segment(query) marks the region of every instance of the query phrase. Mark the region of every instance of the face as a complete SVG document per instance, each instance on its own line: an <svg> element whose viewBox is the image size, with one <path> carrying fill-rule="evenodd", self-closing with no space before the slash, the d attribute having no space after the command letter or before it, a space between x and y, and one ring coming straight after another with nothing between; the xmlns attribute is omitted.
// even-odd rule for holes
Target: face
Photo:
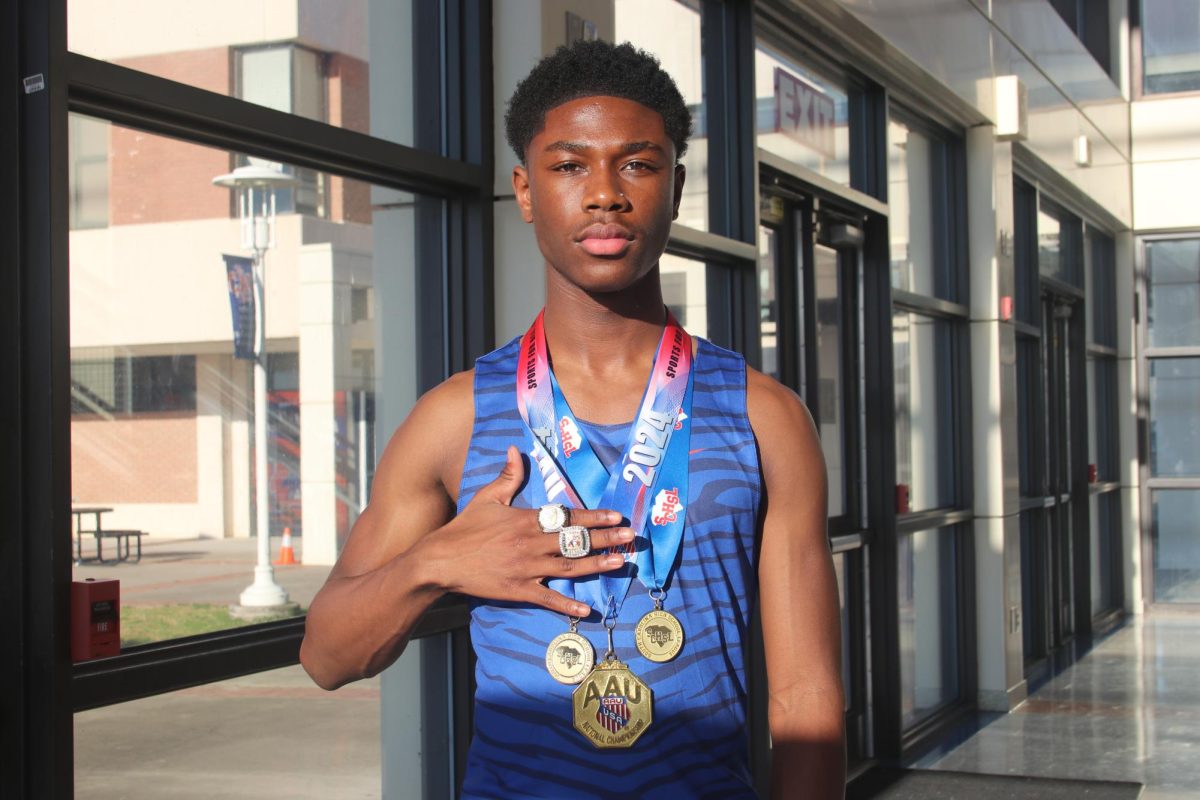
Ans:
<svg viewBox="0 0 1200 800"><path fill-rule="evenodd" d="M632 100L597 95L570 101L547 112L543 129L533 138L526 151L526 165L514 168L513 186L524 220L533 224L540 250L555 274L590 293L616 292L631 287L655 267L665 249L672 219L676 218L684 181L684 167L676 164L675 150L658 113Z"/></svg>

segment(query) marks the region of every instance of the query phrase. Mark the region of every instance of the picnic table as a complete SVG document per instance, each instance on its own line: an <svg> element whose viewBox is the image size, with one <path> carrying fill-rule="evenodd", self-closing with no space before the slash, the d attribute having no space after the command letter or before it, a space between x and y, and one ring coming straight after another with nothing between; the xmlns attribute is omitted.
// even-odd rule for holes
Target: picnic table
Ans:
<svg viewBox="0 0 1200 800"><path fill-rule="evenodd" d="M103 529L102 516L113 511L112 507L88 506L79 506L71 508L75 523L76 564L81 564L87 561L95 561L101 563L113 563L131 560L131 539L136 539L137 547L135 562L140 562L142 554L141 538L146 535L145 531L130 529ZM96 547L96 555L94 559L84 559L82 552L82 543L85 534L91 534L95 537ZM116 558L107 561L103 556L103 539L114 539L116 544ZM94 524L89 528L84 528L84 518L90 515Z"/></svg>

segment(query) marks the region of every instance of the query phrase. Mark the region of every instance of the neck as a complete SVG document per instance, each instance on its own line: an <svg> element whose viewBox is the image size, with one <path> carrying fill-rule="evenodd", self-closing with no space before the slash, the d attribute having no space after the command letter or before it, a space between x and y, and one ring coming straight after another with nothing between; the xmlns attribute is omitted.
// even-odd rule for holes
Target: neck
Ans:
<svg viewBox="0 0 1200 800"><path fill-rule="evenodd" d="M633 367L644 373L652 359L661 338L665 316L657 266L635 284L622 291L607 293L590 293L564 279L556 270L547 266L547 295L544 319L544 326L552 360L558 355L555 372L562 379L562 370L597 377Z"/></svg>

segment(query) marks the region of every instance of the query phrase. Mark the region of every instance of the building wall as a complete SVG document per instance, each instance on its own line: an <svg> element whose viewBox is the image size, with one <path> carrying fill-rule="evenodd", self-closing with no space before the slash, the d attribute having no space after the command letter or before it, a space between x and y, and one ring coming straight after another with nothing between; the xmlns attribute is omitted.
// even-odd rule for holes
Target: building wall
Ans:
<svg viewBox="0 0 1200 800"><path fill-rule="evenodd" d="M1179 188L1200 186L1200 95L1145 99L1132 103L1134 223L1139 233L1158 231L1200 228L1200 202L1180 201Z"/></svg>

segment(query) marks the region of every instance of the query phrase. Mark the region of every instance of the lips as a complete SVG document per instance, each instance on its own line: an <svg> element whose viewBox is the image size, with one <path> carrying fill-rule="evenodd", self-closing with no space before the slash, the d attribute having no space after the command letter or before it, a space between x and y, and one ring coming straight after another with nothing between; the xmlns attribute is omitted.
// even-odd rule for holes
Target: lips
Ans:
<svg viewBox="0 0 1200 800"><path fill-rule="evenodd" d="M634 237L631 231L623 226L615 223L601 224L597 223L589 226L582 231L577 238L579 246L590 254L598 256L614 256L622 254L629 248Z"/></svg>

